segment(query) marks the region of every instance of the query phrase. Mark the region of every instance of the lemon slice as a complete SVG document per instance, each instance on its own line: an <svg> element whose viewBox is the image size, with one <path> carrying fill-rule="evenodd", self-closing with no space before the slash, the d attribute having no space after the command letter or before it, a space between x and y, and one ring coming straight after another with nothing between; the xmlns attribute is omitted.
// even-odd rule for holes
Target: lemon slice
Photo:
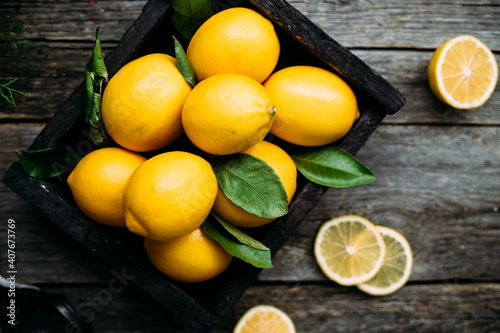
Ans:
<svg viewBox="0 0 500 333"><path fill-rule="evenodd" d="M280 309L270 305L259 305L249 309L241 318L236 325L232 333L294 333L296 332L294 324L290 317Z"/></svg>
<svg viewBox="0 0 500 333"><path fill-rule="evenodd" d="M455 108L462 109L469 109L478 107L484 104L489 98L495 89L498 78L498 66L494 56L489 48L475 37L464 35L449 40L440 46L435 52L430 62L428 70L428 77L431 89L436 95L440 99L445 103Z"/></svg>
<svg viewBox="0 0 500 333"><path fill-rule="evenodd" d="M402 235L394 230L386 227L376 226L377 230L382 234L386 247L386 253L382 267L374 277L368 281L357 286L362 291L375 296L381 296L393 293L402 287L408 280L411 273L413 262L413 257L410 245Z"/></svg>
<svg viewBox="0 0 500 333"><path fill-rule="evenodd" d="M316 261L326 276L332 280L344 286L350 286L366 282L376 274L381 267L385 256L385 246L383 238L372 223L366 219L362 217L354 215L346 215L325 222L321 227L315 239L314 250Z"/></svg>

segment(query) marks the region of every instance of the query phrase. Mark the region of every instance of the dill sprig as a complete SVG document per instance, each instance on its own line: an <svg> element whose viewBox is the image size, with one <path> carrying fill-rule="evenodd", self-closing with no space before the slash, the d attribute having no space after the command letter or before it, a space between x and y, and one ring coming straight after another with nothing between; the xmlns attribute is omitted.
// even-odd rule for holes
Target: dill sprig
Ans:
<svg viewBox="0 0 500 333"><path fill-rule="evenodd" d="M0 15L0 33L2 34L5 41L2 52L3 56L10 56L16 58L16 65L18 65L21 59L29 62L30 60L26 54L27 48L27 44L31 43L31 41L25 39L21 40L18 40L24 26L22 22L17 24L15 20L10 24L6 23L8 17L9 17L6 13L2 12Z"/></svg>
<svg viewBox="0 0 500 333"><path fill-rule="evenodd" d="M22 95L28 97L33 97L33 95L15 89L9 86L13 83L19 79L16 78L11 80L8 83L4 84L0 84L0 95L16 108L16 106L15 101L13 95L14 92ZM4 94L4 88L7 92L7 94Z"/></svg>
<svg viewBox="0 0 500 333"><path fill-rule="evenodd" d="M10 25L6 23L8 16L5 12L0 12L0 33L3 37L4 43L2 51L2 55L8 57L14 57L16 60L16 66L18 66L21 59L28 62L30 61L29 57L26 54L27 49L26 45L32 42L27 40L18 40L24 26L24 23L16 23L14 19ZM14 99L13 93L17 93L27 97L31 97L34 96L11 87L11 85L19 79L15 78L4 84L0 83L0 96L2 97L15 107L17 106Z"/></svg>

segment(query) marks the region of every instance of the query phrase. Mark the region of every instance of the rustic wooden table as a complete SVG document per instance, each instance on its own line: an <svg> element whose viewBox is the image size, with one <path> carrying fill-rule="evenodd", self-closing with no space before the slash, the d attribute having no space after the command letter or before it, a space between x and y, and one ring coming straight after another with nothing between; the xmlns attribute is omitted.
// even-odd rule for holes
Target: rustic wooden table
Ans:
<svg viewBox="0 0 500 333"><path fill-rule="evenodd" d="M474 35L486 43L500 62L500 4L499 0L421 1L399 0L343 1L294 0L289 2L397 87L407 98L407 105L395 116L388 116L357 155L378 177L373 184L347 189L330 189L273 260L275 268L263 272L214 331L228 333L245 310L256 304L272 304L286 311L296 323L298 332L500 332L500 92L496 91L485 105L475 110L463 111L450 108L440 102L429 89L426 74L427 66L434 50L447 39L462 34ZM25 25L23 37L31 41L27 53L31 61L17 64L9 58L0 57L0 82L17 77L16 87L34 94L32 98L16 97L17 109L0 99L0 175L16 160L15 151L27 148L49 119L84 77L84 68L92 48L95 28L100 26L103 49L105 54L114 48L122 34L141 12L146 0L50 0L15 1L1 0L0 9ZM0 188L1 235L5 235L7 219L16 220L18 281L37 285L46 290L65 294L75 307L93 312L92 332L194 332L133 285L129 285L102 306L93 306L112 276L109 268L1 183ZM405 235L413 248L415 262L410 282L394 295L379 298L370 297L353 288L342 287L326 279L315 263L312 247L314 236L323 221L344 214L359 214L379 224L394 228ZM1 274L5 273L5 237L1 236Z"/></svg>

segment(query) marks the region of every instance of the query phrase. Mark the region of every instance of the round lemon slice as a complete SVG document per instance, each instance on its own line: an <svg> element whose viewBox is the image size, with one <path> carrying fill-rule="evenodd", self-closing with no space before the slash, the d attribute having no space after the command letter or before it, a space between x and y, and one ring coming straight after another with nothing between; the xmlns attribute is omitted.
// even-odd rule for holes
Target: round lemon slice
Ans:
<svg viewBox="0 0 500 333"><path fill-rule="evenodd" d="M376 226L377 230L382 234L386 247L386 253L382 267L374 277L368 281L357 286L362 291L375 296L381 296L393 293L402 287L408 280L411 273L413 262L413 257L411 248L404 236L392 229L380 226Z"/></svg>
<svg viewBox="0 0 500 333"><path fill-rule="evenodd" d="M489 98L495 89L498 78L498 66L494 56L490 49L475 37L466 35L456 37L447 41L437 49L431 59L428 69L428 76L430 87L437 97L447 104L458 109L469 109L478 107L484 104Z"/></svg>
<svg viewBox="0 0 500 333"><path fill-rule="evenodd" d="M296 332L294 324L290 317L280 309L270 305L259 305L249 309L241 318L236 325L232 333L294 333Z"/></svg>
<svg viewBox="0 0 500 333"><path fill-rule="evenodd" d="M374 277L382 265L385 254L385 244L383 238L372 223L366 219L362 217L354 215L346 215L329 220L322 225L316 236L314 247L314 251L317 263L327 277L336 282L345 286L349 286L363 283Z"/></svg>

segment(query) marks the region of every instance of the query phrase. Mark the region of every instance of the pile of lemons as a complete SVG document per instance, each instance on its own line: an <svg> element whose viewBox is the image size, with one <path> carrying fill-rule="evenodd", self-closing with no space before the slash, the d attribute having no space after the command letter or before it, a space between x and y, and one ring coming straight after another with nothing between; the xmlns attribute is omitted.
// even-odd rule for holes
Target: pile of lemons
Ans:
<svg viewBox="0 0 500 333"><path fill-rule="evenodd" d="M102 118L107 132L119 147L101 148L86 155L67 179L77 205L87 215L96 221L110 226L123 227L143 237L146 251L153 265L169 277L186 282L199 282L215 277L227 268L233 258L200 227L212 210L237 227L259 227L272 221L251 214L231 202L220 190L212 166L203 156L243 153L255 156L271 166L284 185L289 204L296 190L297 170L292 158L277 145L263 140L270 132L281 139L300 146L316 146L328 144L345 136L359 115L355 94L345 82L330 71L312 66L293 66L276 71L280 50L280 43L272 23L257 12L246 8L231 8L215 14L200 27L189 43L186 54L198 82L194 87L186 81L176 66L176 59L166 54L149 54L127 63L111 78L104 91L102 101ZM196 148L189 151L169 151L168 147L184 133Z"/></svg>

